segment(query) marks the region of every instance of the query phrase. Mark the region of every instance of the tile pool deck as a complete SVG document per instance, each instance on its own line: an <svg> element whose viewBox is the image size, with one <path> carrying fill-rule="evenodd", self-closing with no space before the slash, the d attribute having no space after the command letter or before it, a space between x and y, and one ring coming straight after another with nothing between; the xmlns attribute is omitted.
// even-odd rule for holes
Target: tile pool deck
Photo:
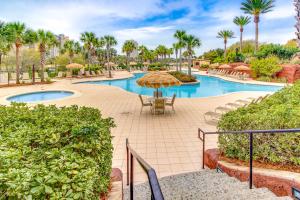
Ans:
<svg viewBox="0 0 300 200"><path fill-rule="evenodd" d="M123 90L119 88L103 85L81 84L71 84L75 82L89 80L99 80L105 78L93 78L89 79L75 79L69 80L63 79L48 85L41 85L6 88L0 88L0 104L8 104L4 99L5 96L21 93L45 90L72 90L80 93L73 98L70 98L48 102L44 104L55 104L59 106L66 106L74 104L99 108L105 117L109 116L114 118L117 127L112 130L114 150L113 157L113 167L121 168L126 178L126 158L125 139L128 138L130 143L135 149L157 172L158 177L198 170L200 169L202 160L201 155L201 143L197 137L197 130L199 127L208 131L215 131L216 127L205 123L203 116L205 112L213 110L216 107L240 99L248 97L257 97L266 93L260 92L241 92L215 97L186 99L188 98L176 99L175 104L175 108L176 112L172 114L171 109L164 115L151 115L148 108L144 108L143 114L140 114L141 105L137 95ZM136 163L135 178L136 183L146 181L146 176ZM217 136L212 136L207 139L207 148L212 148L217 146ZM126 72L116 72L114 78L124 78L132 75Z"/></svg>

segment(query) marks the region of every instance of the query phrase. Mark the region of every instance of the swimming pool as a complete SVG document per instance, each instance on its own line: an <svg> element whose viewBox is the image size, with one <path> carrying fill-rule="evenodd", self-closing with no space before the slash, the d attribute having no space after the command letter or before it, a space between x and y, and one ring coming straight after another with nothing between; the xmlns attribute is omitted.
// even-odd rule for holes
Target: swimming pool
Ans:
<svg viewBox="0 0 300 200"><path fill-rule="evenodd" d="M158 89L163 92L163 96L171 97L174 93L180 98L186 98L205 97L216 96L235 92L246 91L256 91L275 92L283 87L277 86L261 85L240 83L229 81L224 80L220 78L209 76L199 75L195 75L200 83L196 85L184 85ZM83 83L96 84L103 85L107 85L119 87L127 91L139 94L144 95L152 96L154 89L151 88L141 87L137 85L136 80L142 77L145 73L136 73L132 78L117 80L100 81L96 81L80 82Z"/></svg>
<svg viewBox="0 0 300 200"><path fill-rule="evenodd" d="M42 91L40 92L25 93L23 94L17 95L7 98L8 101L15 102L32 103L36 102L52 100L55 100L67 97L72 95L75 93L68 91Z"/></svg>

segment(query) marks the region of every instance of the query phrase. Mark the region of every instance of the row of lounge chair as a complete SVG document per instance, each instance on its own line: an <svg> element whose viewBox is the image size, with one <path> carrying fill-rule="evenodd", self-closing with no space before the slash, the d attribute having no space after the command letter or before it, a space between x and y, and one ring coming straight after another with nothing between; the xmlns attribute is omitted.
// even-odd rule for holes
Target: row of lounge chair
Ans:
<svg viewBox="0 0 300 200"><path fill-rule="evenodd" d="M9 81L7 80L15 81L17 77L16 73L10 73L10 74L6 72L2 73L0 73L0 82L5 82L5 83ZM30 77L29 73L25 72L21 74L19 78L20 78L20 80L25 82L33 80L32 79L32 77ZM40 78L40 76L38 72L35 72L35 80L39 80ZM47 79L48 77L48 73L46 72L44 72L44 78Z"/></svg>
<svg viewBox="0 0 300 200"><path fill-rule="evenodd" d="M220 106L215 108L215 111L210 111L205 113L204 115L204 119L207 123L212 124L210 123L216 124L221 119L222 115L226 114L228 112L239 108L249 106L247 105L258 103L265 99L271 95L267 94L269 95L261 96L257 98L250 97L245 99L241 99L234 102L225 104L224 106Z"/></svg>
<svg viewBox="0 0 300 200"><path fill-rule="evenodd" d="M241 72L234 71L230 71L222 69L212 69L207 71L209 72L207 73L211 74L224 76L238 79L243 80L245 80L249 78L250 77L249 74Z"/></svg>

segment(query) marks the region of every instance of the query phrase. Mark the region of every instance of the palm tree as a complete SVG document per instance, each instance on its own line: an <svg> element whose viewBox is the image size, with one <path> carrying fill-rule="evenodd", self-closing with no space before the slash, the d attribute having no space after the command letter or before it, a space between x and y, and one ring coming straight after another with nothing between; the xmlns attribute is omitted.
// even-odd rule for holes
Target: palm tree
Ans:
<svg viewBox="0 0 300 200"><path fill-rule="evenodd" d="M178 51L180 48L180 47L179 43L173 43L172 47L173 45L174 54L175 52L176 66L176 71L178 71L178 66L179 68L178 63Z"/></svg>
<svg viewBox="0 0 300 200"><path fill-rule="evenodd" d="M69 63L72 63L73 61L74 55L80 53L81 51L81 47L79 43L80 42L76 42L73 40L69 40L65 42L62 49L61 48L61 53L66 53L67 51L69 58Z"/></svg>
<svg viewBox="0 0 300 200"><path fill-rule="evenodd" d="M186 47L185 46L185 43L183 42L184 38L186 35L186 31L184 30L176 30L175 35L174 33L174 37L178 40L179 50L179 68L181 72L182 60L182 48Z"/></svg>
<svg viewBox="0 0 300 200"><path fill-rule="evenodd" d="M11 41L11 36L7 30L7 27L5 23L1 21L0 22L0 66L2 63L2 56L6 55L10 50L11 48L10 39Z"/></svg>
<svg viewBox="0 0 300 200"><path fill-rule="evenodd" d="M111 67L109 63L110 61L110 56L111 48L116 45L117 45L117 41L114 37L109 35L105 35L103 38L104 43L106 47L107 59L108 66L109 72L109 78L112 78L111 69Z"/></svg>
<svg viewBox="0 0 300 200"><path fill-rule="evenodd" d="M40 54L41 73L41 81L44 82L44 71L46 59L46 53L49 49L57 44L57 40L55 36L52 32L48 31L45 31L41 29L36 32L36 41L38 42L38 46Z"/></svg>
<svg viewBox="0 0 300 200"><path fill-rule="evenodd" d="M227 49L227 45L228 39L234 38L234 32L230 30L221 30L223 31L219 31L218 34L217 38L220 38L224 40L224 58L226 57L227 51L226 53Z"/></svg>
<svg viewBox="0 0 300 200"><path fill-rule="evenodd" d="M137 45L137 44L138 43L133 40L126 40L123 45L122 50L123 53L126 53L126 64L127 66L130 58L130 54L139 47Z"/></svg>
<svg viewBox="0 0 300 200"><path fill-rule="evenodd" d="M141 58L142 62L145 61L146 61L146 53L148 50L146 46L142 45L138 47L139 54Z"/></svg>
<svg viewBox="0 0 300 200"><path fill-rule="evenodd" d="M255 30L255 52L257 52L258 48L258 41L259 29L258 25L260 20L260 14L264 14L270 12L274 6L275 0L245 0L245 2L242 2L242 5L241 10L243 10L246 14L250 14L254 16Z"/></svg>
<svg viewBox="0 0 300 200"><path fill-rule="evenodd" d="M85 44L83 45L87 52L88 62L89 66L92 62L92 55L94 54L95 50L95 46L97 45L98 41L97 37L96 36L93 32L85 32L81 34L81 36L80 40Z"/></svg>
<svg viewBox="0 0 300 200"><path fill-rule="evenodd" d="M184 43L186 47L186 49L188 56L188 64L189 62L188 69L188 75L191 76L191 68L192 62L191 64L193 53L194 55L194 48L197 48L201 46L201 42L199 38L198 38L193 35L186 35L184 38Z"/></svg>
<svg viewBox="0 0 300 200"><path fill-rule="evenodd" d="M34 42L32 36L33 35L31 31L28 31L24 23L17 22L7 23L7 30L10 36L11 37L9 42L15 46L16 52L16 83L19 84L20 82L19 77L20 79L20 61L19 56L21 47L25 44L29 44Z"/></svg>
<svg viewBox="0 0 300 200"><path fill-rule="evenodd" d="M250 23L251 17L245 16L241 16L239 17L235 17L233 21L236 25L240 27L240 51L242 54L243 42L243 36L244 26L245 26Z"/></svg>

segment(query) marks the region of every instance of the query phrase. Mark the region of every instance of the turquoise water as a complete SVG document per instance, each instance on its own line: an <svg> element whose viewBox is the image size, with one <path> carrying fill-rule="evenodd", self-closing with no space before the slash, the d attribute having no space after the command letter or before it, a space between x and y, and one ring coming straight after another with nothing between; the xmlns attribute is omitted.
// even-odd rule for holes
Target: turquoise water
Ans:
<svg viewBox="0 0 300 200"><path fill-rule="evenodd" d="M70 96L74 94L73 92L63 91L43 91L41 92L37 92L29 93L13 96L7 99L8 101L17 102L21 102L28 103L41 101L54 100Z"/></svg>
<svg viewBox="0 0 300 200"><path fill-rule="evenodd" d="M274 92L282 88L278 86L268 86L252 84L236 83L237 82L227 81L219 78L199 75L195 75L200 82L200 84L196 85L187 85L177 86L165 88L158 89L163 92L163 96L171 97L174 93L180 98L208 97L221 95L234 92L247 91L259 91ZM152 96L154 91L155 90L151 88L141 87L137 85L136 80L143 76L144 73L135 74L133 78L119 80L99 81L95 81L81 82L84 83L104 85L107 85L119 87L127 91L132 92L138 94Z"/></svg>

